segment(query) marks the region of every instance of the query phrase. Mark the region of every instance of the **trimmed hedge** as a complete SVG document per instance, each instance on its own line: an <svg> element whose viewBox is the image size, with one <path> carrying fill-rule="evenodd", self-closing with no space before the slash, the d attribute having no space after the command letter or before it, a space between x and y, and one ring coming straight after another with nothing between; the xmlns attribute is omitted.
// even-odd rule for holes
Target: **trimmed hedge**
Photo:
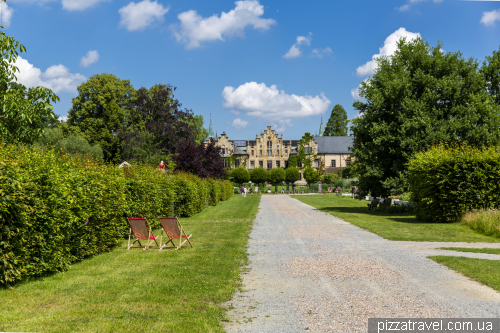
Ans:
<svg viewBox="0 0 500 333"><path fill-rule="evenodd" d="M496 147L481 149L477 149L465 147L447 148L440 146L424 152L417 153L408 163L408 175L417 217L419 220L437 222L454 222L460 220L465 213L473 210L495 208L500 207L500 149Z"/></svg>
<svg viewBox="0 0 500 333"><path fill-rule="evenodd" d="M71 264L86 257L110 250L128 236L128 225L125 217L147 217L153 228L160 228L157 217L167 215L190 216L199 212L207 205L214 205L230 197L232 187L229 181L204 180L192 175L162 173L150 166L138 165L123 169L89 159L77 159L50 151L31 150L27 148L0 144L0 285L5 285L54 272L66 270Z"/></svg>

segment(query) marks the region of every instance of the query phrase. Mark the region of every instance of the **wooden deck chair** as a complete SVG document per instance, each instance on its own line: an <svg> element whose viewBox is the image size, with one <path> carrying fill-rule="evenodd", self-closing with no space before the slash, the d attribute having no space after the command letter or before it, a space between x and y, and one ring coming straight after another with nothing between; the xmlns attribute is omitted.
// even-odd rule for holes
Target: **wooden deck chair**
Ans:
<svg viewBox="0 0 500 333"><path fill-rule="evenodd" d="M151 228L148 223L146 218L127 218L130 226L129 238L127 250L133 247L136 248L143 248L143 250L148 249L150 245L154 242L159 248L159 245L156 240L157 236L154 235ZM136 239L131 245L131 238L132 232ZM146 245L143 246L139 240L145 240ZM132 246L138 241L139 246Z"/></svg>
<svg viewBox="0 0 500 333"><path fill-rule="evenodd" d="M160 244L163 244L160 248L161 251L164 248L175 248L175 250L179 249L186 241L189 242L190 246L193 247L189 239L193 235L187 235L184 230L180 222L177 217L159 217L162 228L161 236L160 240ZM164 245L162 239L163 235L163 231L165 231L166 235L169 239ZM175 246L173 239L179 239L179 245ZM173 246L165 246L171 242Z"/></svg>

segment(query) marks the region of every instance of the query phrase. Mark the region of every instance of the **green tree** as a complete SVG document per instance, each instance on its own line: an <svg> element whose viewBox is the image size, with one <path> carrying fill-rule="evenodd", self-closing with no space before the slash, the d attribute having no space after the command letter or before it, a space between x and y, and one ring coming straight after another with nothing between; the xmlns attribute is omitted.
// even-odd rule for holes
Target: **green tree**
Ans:
<svg viewBox="0 0 500 333"><path fill-rule="evenodd" d="M288 183L292 183L292 184L299 180L300 180L300 173L299 169L293 166L289 167L285 170L285 181Z"/></svg>
<svg viewBox="0 0 500 333"><path fill-rule="evenodd" d="M333 108L325 129L323 136L346 136L348 129L347 125L348 123L347 114L344 108L340 104L336 104Z"/></svg>
<svg viewBox="0 0 500 333"><path fill-rule="evenodd" d="M487 56L481 67L481 71L486 81L486 87L488 92L493 99L496 103L500 104L500 47L498 51L494 51L492 56Z"/></svg>
<svg viewBox="0 0 500 333"><path fill-rule="evenodd" d="M319 181L320 179L320 174L311 167L306 167L303 173L305 179L309 186L313 183L315 183Z"/></svg>
<svg viewBox="0 0 500 333"><path fill-rule="evenodd" d="M78 128L75 130L81 133L89 143L93 144L98 143L103 149L105 159L112 162L120 162L123 142L119 137L118 133L126 129L128 125L128 121L130 114L129 104L135 99L136 92L129 80L122 80L111 74L97 74L92 76L78 87L79 95L72 100L72 107L69 111L67 125Z"/></svg>
<svg viewBox="0 0 500 333"><path fill-rule="evenodd" d="M147 164L153 165L157 165L163 159L166 164L164 165L171 164L171 158L162 152L154 140L154 135L151 133L143 130L138 132L128 140L124 142L122 157L123 159L128 161L132 160Z"/></svg>
<svg viewBox="0 0 500 333"><path fill-rule="evenodd" d="M339 178L338 174L334 173L330 173L332 174L326 174L321 178L321 182L324 184L328 184L331 188L333 185Z"/></svg>
<svg viewBox="0 0 500 333"><path fill-rule="evenodd" d="M3 31L0 31L0 50L2 54L2 61L0 64L0 138L8 142L30 144L34 142L42 136L43 130L47 123L54 122L56 117L52 110L53 108L51 104L60 100L50 89L42 87L38 87L27 89L22 85L17 83L16 73L20 70L14 65L19 53L26 52L26 48L12 37L7 36Z"/></svg>
<svg viewBox="0 0 500 333"><path fill-rule="evenodd" d="M259 186L267 181L268 173L264 168L260 167L258 168L256 168L250 171L250 178L252 182L252 183L259 184Z"/></svg>
<svg viewBox="0 0 500 333"><path fill-rule="evenodd" d="M241 184L248 182L250 179L250 175L246 168L240 167L233 169L230 174L233 179L233 181L241 186Z"/></svg>
<svg viewBox="0 0 500 333"><path fill-rule="evenodd" d="M374 75L361 83L360 96L365 98L366 102L357 101L352 105L362 115L353 121L354 144L352 148L356 161L355 173L359 175L359 186L364 194L370 190L373 196L387 196L391 189L383 185L386 180L400 178L400 173L404 173L406 163L417 152L426 150L439 143L447 144L451 142L467 143L471 146L480 147L498 144L500 137L499 128L500 124L498 104L492 103L487 91L485 79L478 69L478 63L473 59L463 59L460 52L446 53L441 52L441 42L434 48L419 38L409 42L404 39L399 40L394 56L388 57L377 58L378 67L375 71Z"/></svg>
<svg viewBox="0 0 500 333"><path fill-rule="evenodd" d="M289 166L297 167L299 170L303 170L304 168L312 166L313 160L317 157L314 153L310 144L312 142L314 142L314 137L310 133L306 132L298 143L297 150L297 154L289 156Z"/></svg>
<svg viewBox="0 0 500 333"><path fill-rule="evenodd" d="M268 180L271 184L275 186L275 191L277 194L278 190L278 185L282 184L285 179L285 170L282 168L274 168L269 171L268 176Z"/></svg>

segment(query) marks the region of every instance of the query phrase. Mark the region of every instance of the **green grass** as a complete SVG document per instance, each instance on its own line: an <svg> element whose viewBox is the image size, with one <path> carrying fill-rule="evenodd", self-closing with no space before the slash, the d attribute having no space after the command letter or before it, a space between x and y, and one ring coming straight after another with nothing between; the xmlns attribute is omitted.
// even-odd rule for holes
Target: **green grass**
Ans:
<svg viewBox="0 0 500 333"><path fill-rule="evenodd" d="M456 271L457 271L473 280L484 284L500 292L500 261L495 260L479 259L462 257L444 256L430 256L429 258Z"/></svg>
<svg viewBox="0 0 500 333"><path fill-rule="evenodd" d="M223 332L221 321L226 318L225 309L219 304L230 299L240 280L240 268L247 260L246 247L249 233L254 219L260 198L251 199L235 196L215 207L210 207L197 216L182 220L185 230L192 235L193 249L185 244L181 250L166 249L160 252L156 246L147 251L140 249L126 250L126 242L109 252L90 258L72 266L68 271L0 290L0 331L51 332ZM195 222L205 219L213 222ZM229 221L244 220L238 223Z"/></svg>
<svg viewBox="0 0 500 333"><path fill-rule="evenodd" d="M442 247L438 249L440 249L457 251L462 252L480 253L491 254L500 254L500 249L494 248L470 248L450 247Z"/></svg>
<svg viewBox="0 0 500 333"><path fill-rule="evenodd" d="M462 242L487 242L491 243L500 242L499 238L484 235L477 233L462 223L427 223L419 222L413 215L400 213L391 213L378 210L370 211L367 207L368 201L364 200L356 200L349 197L342 197L329 194L324 195L298 196L292 196L292 197L325 212L329 213L357 226L379 235L389 240L410 241Z"/></svg>

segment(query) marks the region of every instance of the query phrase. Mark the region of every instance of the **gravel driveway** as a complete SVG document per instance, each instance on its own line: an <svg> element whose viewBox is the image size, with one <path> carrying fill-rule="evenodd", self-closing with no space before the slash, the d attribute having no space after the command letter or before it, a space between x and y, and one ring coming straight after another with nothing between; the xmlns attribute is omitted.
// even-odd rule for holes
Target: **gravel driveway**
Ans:
<svg viewBox="0 0 500 333"><path fill-rule="evenodd" d="M401 242L389 241L284 195L262 196L258 215L251 232L248 251L251 263L244 275L243 292L237 292L232 300L226 304L231 309L228 313L230 321L226 323L226 332L367 332L367 318L382 317L439 317L495 318L500 316L500 293L473 281L427 258L428 255L455 255L499 259L499 255L486 255L439 250L434 249L443 246L482 247L500 247L500 244L439 243L431 242Z"/></svg>

